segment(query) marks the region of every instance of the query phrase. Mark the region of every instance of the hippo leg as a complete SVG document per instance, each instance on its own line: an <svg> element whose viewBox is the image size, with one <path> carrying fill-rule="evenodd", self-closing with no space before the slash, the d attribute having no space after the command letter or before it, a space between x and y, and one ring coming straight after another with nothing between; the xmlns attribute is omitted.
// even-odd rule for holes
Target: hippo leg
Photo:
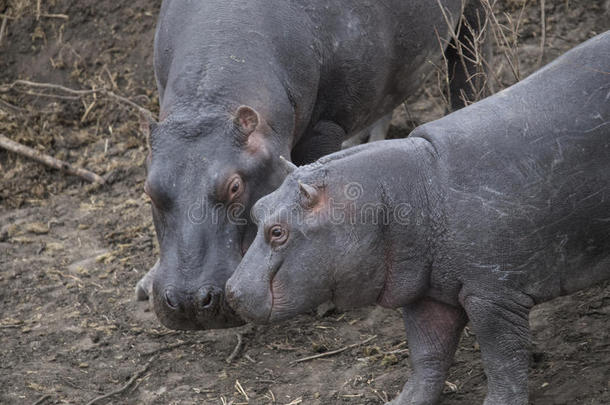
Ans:
<svg viewBox="0 0 610 405"><path fill-rule="evenodd" d="M369 128L370 135L368 141L371 142L378 141L386 139L387 134L392 120L392 112L383 117L370 127Z"/></svg>
<svg viewBox="0 0 610 405"><path fill-rule="evenodd" d="M364 143L382 140L386 138L392 118L392 113L389 113L373 124L357 133L342 144L342 149L344 149Z"/></svg>
<svg viewBox="0 0 610 405"><path fill-rule="evenodd" d="M477 44L477 40L473 37L480 34L484 29L487 11L480 0L470 0L464 10L463 19L459 27L459 34L458 39L462 45L463 58L459 53L453 39L445 51L450 79L449 91L452 111L458 110L468 104L483 98L487 95L483 89L486 84L487 71L486 67L490 61L492 50L490 36L483 32L484 37L483 41L478 41L482 48L477 50L479 55L473 54L472 44ZM488 63L481 65L475 61L483 62L481 58Z"/></svg>
<svg viewBox="0 0 610 405"><path fill-rule="evenodd" d="M392 401L387 405L420 405L437 403L443 389L448 369L452 363L454 354L458 344L461 333L467 321L466 313L460 308L447 305L431 299L425 298L403 308L403 314L410 354L411 364L413 371L412 375L397 398Z"/></svg>
<svg viewBox="0 0 610 405"><path fill-rule="evenodd" d="M519 305L508 304L504 302L500 304L469 295L464 302L466 310L481 349L481 353L488 382L488 390L484 405L499 405L503 404L524 405L528 404L528 387L527 380L529 355L530 335L528 320L529 308Z"/></svg>
<svg viewBox="0 0 610 405"><path fill-rule="evenodd" d="M152 294L152 289L154 274L157 269L159 265L159 261L157 261L153 267L139 280L135 288L136 301L147 301Z"/></svg>
<svg viewBox="0 0 610 405"><path fill-rule="evenodd" d="M305 135L303 139L296 145L292 152L292 160L297 166L311 163L323 156L340 150L342 141L346 138L346 134L343 128L331 121L319 121L309 133Z"/></svg>

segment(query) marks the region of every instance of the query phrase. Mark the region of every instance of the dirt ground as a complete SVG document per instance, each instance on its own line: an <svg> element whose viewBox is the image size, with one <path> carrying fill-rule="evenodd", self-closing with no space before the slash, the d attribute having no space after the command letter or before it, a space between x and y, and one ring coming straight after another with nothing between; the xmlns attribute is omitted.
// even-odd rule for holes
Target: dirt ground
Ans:
<svg viewBox="0 0 610 405"><path fill-rule="evenodd" d="M117 394L95 403L138 404L380 404L396 395L410 374L407 345L399 312L372 307L344 313L311 314L280 325L260 327L249 325L233 330L180 332L161 327L146 303L134 301L133 287L155 260L157 250L149 204L143 192L145 141L138 132L137 112L127 104L102 93L75 96L55 89L10 84L18 79L57 84L79 89L104 88L156 112L158 102L152 68L152 39L160 1L62 0L0 0L0 134L108 177L111 184L98 188L0 149L0 404L84 404L100 395L129 386ZM531 403L537 404L610 404L610 286L606 284L538 306L530 316L534 339L530 372ZM546 0L546 33L543 62L547 62L586 39L610 28L610 2L603 0ZM486 381L474 335L465 332L441 402L446 405L483 403ZM541 45L540 1L504 0L496 7L499 20L507 26L517 26L519 67L522 77L536 69ZM443 113L431 82L410 100L408 112L396 112L392 136L404 136L412 120L420 124ZM496 46L493 66L502 87L515 81L501 50ZM346 349L332 356L295 364L296 359L342 348ZM227 363L240 335L243 344L231 363ZM38 95L51 92L61 98Z"/></svg>

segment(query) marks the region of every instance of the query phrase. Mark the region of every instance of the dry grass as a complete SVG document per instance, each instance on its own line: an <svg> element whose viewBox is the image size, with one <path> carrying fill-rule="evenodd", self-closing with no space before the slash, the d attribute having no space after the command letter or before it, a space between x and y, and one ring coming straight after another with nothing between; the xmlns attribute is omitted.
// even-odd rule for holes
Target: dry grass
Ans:
<svg viewBox="0 0 610 405"><path fill-rule="evenodd" d="M514 9L518 10L516 19L507 11L501 11L497 0L481 0L485 11L483 15L478 15L478 26L483 29L477 30L462 17L458 23L452 20L450 16L444 15L446 23L451 27L458 26L468 31L465 41L460 39L460 28L456 30L450 30L450 39L444 40L438 37L440 49L453 48L459 57L459 62L465 71L470 71L467 81L469 88L470 98L463 90L459 96L466 106L485 97L522 79L519 57L519 42L521 25L526 8L537 1L519 0L510 0L502 4L506 10ZM443 56L442 63L435 65L435 80L438 91L437 95L445 111L450 111L450 77L447 59ZM510 80L503 79L497 66L503 66L498 60L491 60L491 54L488 50L486 41L491 41L492 47L496 49L496 58L498 53L509 68L512 76ZM541 50L539 60L541 62L545 41L543 34L541 42ZM541 0L541 16L544 21L544 1ZM544 22L541 22L541 33L545 32Z"/></svg>
<svg viewBox="0 0 610 405"><path fill-rule="evenodd" d="M90 49L80 43L79 33L84 29L78 22L79 15L71 16L65 2L54 0L0 0L0 54L13 55L27 51L27 56L21 59L33 61L24 70L6 70L0 79L0 131L12 140L78 167L86 167L102 175L142 164L146 154L145 139L138 132L138 116L140 111L150 112L154 116L158 105L156 93L152 86L142 84L142 78L135 75L125 63L130 51L129 47ZM64 189L73 180L63 179L36 164L15 155L0 151L3 156L0 167L4 172L0 185L0 201L8 207L19 207L25 202L43 199ZM125 36L115 30L111 20L95 25L109 33L101 43L122 43ZM127 153L131 148L138 151ZM72 34L66 38L65 32Z"/></svg>

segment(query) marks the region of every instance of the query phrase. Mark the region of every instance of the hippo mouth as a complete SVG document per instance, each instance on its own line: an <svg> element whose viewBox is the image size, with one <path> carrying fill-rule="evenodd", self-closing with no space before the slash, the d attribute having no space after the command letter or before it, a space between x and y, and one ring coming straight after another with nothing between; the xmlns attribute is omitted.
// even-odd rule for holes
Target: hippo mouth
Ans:
<svg viewBox="0 0 610 405"><path fill-rule="evenodd" d="M290 293L287 292L287 289L276 275L279 271L282 263L280 265L272 274L269 284L269 290L271 305L270 303L269 311L266 317L266 323L273 323L282 321L290 317L297 312L293 300L290 299Z"/></svg>

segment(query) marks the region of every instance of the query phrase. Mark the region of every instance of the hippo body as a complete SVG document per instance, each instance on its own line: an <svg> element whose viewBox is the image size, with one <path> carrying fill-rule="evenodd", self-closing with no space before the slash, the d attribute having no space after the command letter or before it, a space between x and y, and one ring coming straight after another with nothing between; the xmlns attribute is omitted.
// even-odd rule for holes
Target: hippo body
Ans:
<svg viewBox="0 0 610 405"><path fill-rule="evenodd" d="M243 323L224 302L224 286L257 232L247 214L256 200L277 188L287 174L277 156L286 156L298 164L309 163L324 155L338 150L343 140L389 113L417 88L432 65L428 59L440 52L439 39L446 43L463 10L469 25L476 30L484 12L478 0L469 1L464 9L462 0L442 0L443 12L437 1L417 0L364 0L349 3L323 0L210 0L206 1L164 1L156 31L154 64L160 98L160 122L143 123L148 127L151 151L145 188L153 203L153 217L160 248L160 259L137 286L138 297L145 300L150 294L156 314L163 324L173 329L200 329L230 327ZM467 94L472 90L466 79L475 66L462 64L456 54L448 49L447 56L454 79L451 84L452 106L460 107L460 88ZM460 30L464 42L471 31L464 28Z"/></svg>
<svg viewBox="0 0 610 405"><path fill-rule="evenodd" d="M516 85L443 118L416 128L409 138L364 145L330 155L294 171L276 191L260 200L253 209L259 228L256 239L226 286L228 300L242 317L259 322L278 321L307 310L328 299L340 306L351 307L376 303L388 308L402 307L414 374L392 404L435 404L438 400L463 327L470 320L481 349L489 386L485 404L528 404L527 376L529 335L528 314L534 305L610 279L610 30L580 45Z"/></svg>

